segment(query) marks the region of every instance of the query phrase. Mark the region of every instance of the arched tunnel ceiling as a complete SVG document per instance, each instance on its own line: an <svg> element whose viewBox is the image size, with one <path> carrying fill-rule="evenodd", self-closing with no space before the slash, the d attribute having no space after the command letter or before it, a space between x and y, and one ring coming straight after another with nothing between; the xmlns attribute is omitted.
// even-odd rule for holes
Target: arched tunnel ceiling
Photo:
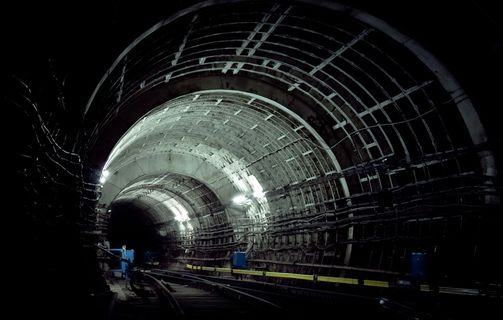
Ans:
<svg viewBox="0 0 503 320"><path fill-rule="evenodd" d="M166 158L172 153L184 154L198 159L211 165L217 173L205 182L216 190L223 180L230 182L238 192L254 195L274 191L289 185L294 185L340 173L340 168L329 148L311 127L300 118L291 116L277 107L270 105L258 96L226 90L199 92L170 101L139 121L122 139L112 152L104 169L112 173L112 183L119 191L127 181L115 182L114 177L116 172L126 165L145 157L149 158L164 154ZM337 189L336 185L323 200L328 201L349 195L344 178ZM221 194L222 201L229 204L232 194ZM150 169L142 166L142 173ZM102 197L103 202L111 197ZM186 174L191 174L187 168Z"/></svg>
<svg viewBox="0 0 503 320"><path fill-rule="evenodd" d="M212 218L207 227L230 223L235 233L228 238L222 237L217 242L225 244L243 241L251 247L264 248L320 242L324 236L325 246L341 244L345 263L349 263L358 224L372 224L372 214L388 210L399 213L401 223L414 219L449 215L461 203L480 207L498 200L491 187L496 171L491 152L483 147L486 139L483 127L468 97L441 64L414 42L378 19L355 10L332 3L317 5L308 1L275 3L242 1L222 2L207 1L155 25L127 48L103 78L88 104L85 121L95 124L87 134L89 161L103 164L108 176L103 186L99 207L106 208L112 201L130 199L145 201L150 208L163 208L155 203L175 198L197 219L195 199L211 193L208 203L217 203L222 209L221 219ZM188 200L178 195L193 184L201 185ZM233 205L232 198L240 194L247 196L247 203L242 207ZM382 192L390 193L391 200L381 201ZM339 230L334 240L328 235L330 230ZM451 209L430 210L440 204ZM470 192L478 196L471 198L465 195ZM173 185L180 179L182 188Z"/></svg>

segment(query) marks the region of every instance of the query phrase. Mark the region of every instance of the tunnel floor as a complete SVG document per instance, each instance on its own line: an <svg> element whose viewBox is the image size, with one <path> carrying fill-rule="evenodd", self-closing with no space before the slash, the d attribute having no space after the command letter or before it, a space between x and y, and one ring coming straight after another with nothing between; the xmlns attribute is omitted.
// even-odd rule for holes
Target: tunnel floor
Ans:
<svg viewBox="0 0 503 320"><path fill-rule="evenodd" d="M263 317L287 317L291 319L307 319L311 317L330 317L341 319L490 319L500 312L501 297L475 297L461 294L422 294L405 291L378 290L371 294L367 291L349 290L342 288L338 291L326 292L331 298L327 299L320 296L320 291L292 286L287 292L280 292L273 288L268 292L258 289L246 291L281 306L282 310L272 310L224 295L216 289L203 289L192 283L178 283L168 280L161 280L167 286L171 288L172 293L184 312L183 316L170 314L169 318L190 319L216 318L223 319L255 319ZM137 284L132 291L130 282L110 275L107 281L114 295L107 309L107 318L115 320L132 319L166 319L166 314L163 310L161 301L154 292L139 294ZM259 282L248 279L241 279L245 286L251 287ZM233 276L225 276L221 279L236 280ZM196 276L201 274L184 272ZM177 272L183 270L176 267Z"/></svg>

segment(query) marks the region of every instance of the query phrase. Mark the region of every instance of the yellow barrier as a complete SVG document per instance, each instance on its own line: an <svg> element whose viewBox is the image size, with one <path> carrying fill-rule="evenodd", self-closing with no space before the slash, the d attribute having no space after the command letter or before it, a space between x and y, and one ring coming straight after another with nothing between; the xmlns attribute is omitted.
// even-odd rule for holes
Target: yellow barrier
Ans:
<svg viewBox="0 0 503 320"><path fill-rule="evenodd" d="M420 291L427 292L433 291L432 290L432 289L430 285L422 284L420 286Z"/></svg>
<svg viewBox="0 0 503 320"><path fill-rule="evenodd" d="M289 278L294 279L307 280L314 281L314 275L298 274L291 273L275 272L266 272L265 276L269 277L282 278Z"/></svg>
<svg viewBox="0 0 503 320"><path fill-rule="evenodd" d="M207 267L203 266L201 269L201 270L208 271L215 271L215 268L213 267Z"/></svg>
<svg viewBox="0 0 503 320"><path fill-rule="evenodd" d="M186 268L190 270L201 270L214 272L227 273L256 276L277 278L294 279L319 282L334 283L353 285L361 285L371 287L390 288L390 282L388 281L375 280L351 278L326 276L279 272L243 269L237 269L217 267L202 266L186 264ZM435 288L428 284L419 284L419 291L424 292L434 292ZM464 288L454 288L460 290Z"/></svg>
<svg viewBox="0 0 503 320"><path fill-rule="evenodd" d="M366 286L380 287L384 287L388 288L389 286L389 282L385 281L367 280L363 280L363 284Z"/></svg>
<svg viewBox="0 0 503 320"><path fill-rule="evenodd" d="M255 270L249 270L235 269L231 271L234 272L232 273L239 274L251 275L258 276L265 276L267 272Z"/></svg>
<svg viewBox="0 0 503 320"><path fill-rule="evenodd" d="M239 269L223 268L200 266L195 266L190 264L186 264L186 268L192 270L202 270L209 271L230 273L246 275L259 276L278 278L297 279L301 280L314 281L333 283L337 283L355 285L363 284L364 286L389 288L389 282L387 281L369 280L365 279L361 281L355 278L334 277L328 276L320 276L304 274L288 273L253 270ZM421 285L421 291L429 291L429 285Z"/></svg>
<svg viewBox="0 0 503 320"><path fill-rule="evenodd" d="M323 276L318 276L317 279L317 281L322 282L339 283L357 285L358 283L358 279L350 278L337 277Z"/></svg>

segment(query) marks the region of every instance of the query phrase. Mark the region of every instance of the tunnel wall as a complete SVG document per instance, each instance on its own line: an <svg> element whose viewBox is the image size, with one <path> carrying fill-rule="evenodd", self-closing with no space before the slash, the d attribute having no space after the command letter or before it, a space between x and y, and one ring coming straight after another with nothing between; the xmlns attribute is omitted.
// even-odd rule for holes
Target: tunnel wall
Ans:
<svg viewBox="0 0 503 320"><path fill-rule="evenodd" d="M268 231L250 252L250 258L258 265L284 271L331 273L343 270L348 266L400 273L408 273L410 255L416 251L426 252L434 262L437 281L464 281L468 278L484 277L480 271L490 265L492 241L478 230L493 230L499 195L493 187L497 173L491 151L486 144L484 129L470 100L445 68L417 43L378 19L362 12L325 2L320 6L297 2L273 3L237 1L225 4L209 1L187 10L154 26L124 51L100 83L88 104L86 120L89 124L85 153L90 163L101 166L121 135L149 111L172 99L203 90L222 89L254 93L278 103L301 117L321 136L340 165L333 176L324 171L312 179L296 184L275 185L276 190L266 197L288 197L300 203L296 210L284 207L268 215ZM339 193L331 198L324 195L326 186L342 187L335 181L343 177L347 182L348 194ZM301 199L307 193L324 200L322 207L306 210L308 202Z"/></svg>

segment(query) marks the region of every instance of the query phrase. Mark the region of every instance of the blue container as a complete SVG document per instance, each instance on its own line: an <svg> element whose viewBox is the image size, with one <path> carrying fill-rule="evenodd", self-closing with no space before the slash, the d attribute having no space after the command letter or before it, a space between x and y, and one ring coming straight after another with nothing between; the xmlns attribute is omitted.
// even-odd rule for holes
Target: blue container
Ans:
<svg viewBox="0 0 503 320"><path fill-rule="evenodd" d="M427 276L427 254L422 252L412 252L411 255L410 268L410 272L412 277L418 280L425 280Z"/></svg>
<svg viewBox="0 0 503 320"><path fill-rule="evenodd" d="M235 251L233 255L232 264L233 268L246 268L247 266L246 254L245 252Z"/></svg>

